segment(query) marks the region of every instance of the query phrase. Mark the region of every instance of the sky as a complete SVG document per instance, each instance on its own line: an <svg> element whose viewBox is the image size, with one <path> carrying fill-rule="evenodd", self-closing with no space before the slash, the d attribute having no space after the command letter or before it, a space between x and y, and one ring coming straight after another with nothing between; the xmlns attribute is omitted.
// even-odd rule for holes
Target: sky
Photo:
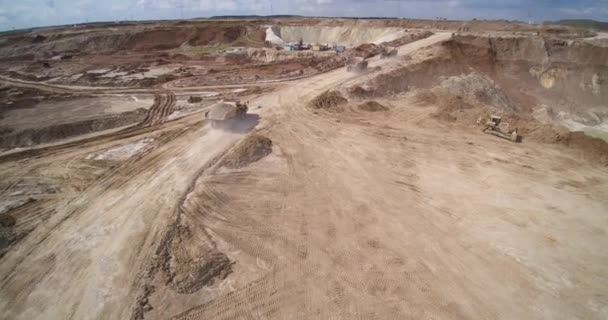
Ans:
<svg viewBox="0 0 608 320"><path fill-rule="evenodd" d="M315 16L379 16L433 19L438 17L450 19L505 19L537 22L570 18L582 18L608 21L608 0L375 0L0 0L0 30L8 30L40 26L59 25L100 21L170 19L205 17L216 15L232 15L255 14L259 15L280 14L289 14Z"/></svg>

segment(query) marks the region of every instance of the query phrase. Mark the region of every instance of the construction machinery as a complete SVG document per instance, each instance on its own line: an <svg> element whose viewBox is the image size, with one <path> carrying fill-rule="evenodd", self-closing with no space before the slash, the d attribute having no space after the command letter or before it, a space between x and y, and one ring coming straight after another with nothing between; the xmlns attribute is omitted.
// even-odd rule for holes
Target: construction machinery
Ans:
<svg viewBox="0 0 608 320"><path fill-rule="evenodd" d="M243 119L248 111L248 106L246 103L242 103L237 99L235 100L223 100L211 106L209 110L205 114L206 119L210 120L212 128L218 128L224 123L230 120L235 119Z"/></svg>
<svg viewBox="0 0 608 320"><path fill-rule="evenodd" d="M486 122L482 132L489 134L505 139L509 140L513 142L518 142L519 137L517 133L517 129L511 130L508 124L503 122L501 116L491 115L490 120Z"/></svg>
<svg viewBox="0 0 608 320"><path fill-rule="evenodd" d="M366 59L362 58L355 58L348 64L347 68L347 72L362 72L366 71L368 66L368 62Z"/></svg>
<svg viewBox="0 0 608 320"><path fill-rule="evenodd" d="M381 56L381 58L390 58L395 57L398 55L398 51L396 48L390 47L382 47Z"/></svg>

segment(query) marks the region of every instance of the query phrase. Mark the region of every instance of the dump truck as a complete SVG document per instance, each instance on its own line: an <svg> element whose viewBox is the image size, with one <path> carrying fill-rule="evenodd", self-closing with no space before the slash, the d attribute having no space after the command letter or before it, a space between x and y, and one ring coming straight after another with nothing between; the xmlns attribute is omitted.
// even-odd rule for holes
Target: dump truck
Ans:
<svg viewBox="0 0 608 320"><path fill-rule="evenodd" d="M516 129L511 130L508 124L503 122L501 116L491 115L490 120L486 122L484 127L482 131L487 134L493 135L501 138L509 140L513 142L519 142L519 137Z"/></svg>
<svg viewBox="0 0 608 320"><path fill-rule="evenodd" d="M243 119L248 111L248 107L246 103L243 103L239 100L223 100L211 106L209 110L205 114L205 118L209 120L213 128L219 128L224 123L230 120L235 119Z"/></svg>
<svg viewBox="0 0 608 320"><path fill-rule="evenodd" d="M382 50L381 54L381 58L389 58L394 57L398 55L398 51L396 48L390 47L383 47Z"/></svg>
<svg viewBox="0 0 608 320"><path fill-rule="evenodd" d="M347 66L347 71L350 72L362 72L366 71L368 66L368 62L366 59L362 58L354 58Z"/></svg>

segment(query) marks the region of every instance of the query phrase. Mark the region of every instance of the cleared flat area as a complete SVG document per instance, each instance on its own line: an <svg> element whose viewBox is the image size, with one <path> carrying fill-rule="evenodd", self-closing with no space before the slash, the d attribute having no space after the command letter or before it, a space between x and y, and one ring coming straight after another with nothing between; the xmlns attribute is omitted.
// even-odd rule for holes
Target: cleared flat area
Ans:
<svg viewBox="0 0 608 320"><path fill-rule="evenodd" d="M421 100L419 92L427 78L444 71L433 63L432 56L451 46L452 32L436 32L428 37L399 46L397 58L371 57L367 72L354 73L343 68L271 82L243 83L239 92L249 105L249 113L237 122L213 128L204 116L213 100L205 94L212 89L233 98L235 85L197 84L197 75L189 75L180 90L200 96L200 102L185 102L191 97L174 95L170 81L153 89L103 88L45 84L2 77L18 89L107 94L102 102L78 108L81 97L54 105L56 121L145 108L145 113L126 129L0 155L0 199L17 222L11 226L19 239L0 256L0 313L7 319L561 319L608 319L608 170L597 158L589 158L586 149L540 141L531 129L530 138L518 144L486 134L444 110L438 86L434 85L435 100ZM311 101L331 90L351 93L345 101L330 108L315 108ZM32 125L37 109L14 109L1 121L20 120ZM361 104L372 99L372 84L391 94L374 95L378 110L362 109ZM452 101L465 106L455 111L460 118L477 108L464 103L466 94ZM389 84L408 80L415 79L400 92ZM419 65L429 70L431 76L418 76ZM356 90L368 96L354 98Z"/></svg>

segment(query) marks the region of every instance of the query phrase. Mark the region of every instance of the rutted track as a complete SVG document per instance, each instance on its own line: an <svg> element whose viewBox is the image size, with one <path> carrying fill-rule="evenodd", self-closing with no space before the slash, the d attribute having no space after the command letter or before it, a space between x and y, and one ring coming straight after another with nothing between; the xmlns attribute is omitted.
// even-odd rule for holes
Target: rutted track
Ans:
<svg viewBox="0 0 608 320"><path fill-rule="evenodd" d="M176 103L176 98L174 93L170 92L166 92L162 94L155 94L154 103L148 112L145 118L139 125L140 126L145 127L157 125L162 123L166 121L169 116L174 110Z"/></svg>
<svg viewBox="0 0 608 320"><path fill-rule="evenodd" d="M77 198L61 204L47 224L54 227L34 231L3 258L0 264L0 270L9 275L0 284L3 292L15 292L14 296L3 312L10 317L21 314L21 307L31 304L30 298L35 296L41 309L31 317L62 317L68 313L76 317L127 318L132 314L135 302L142 293L140 289L145 282L141 271L148 268L163 233L177 207L179 197L188 193L188 186L199 177L206 166L245 135L238 133L208 131L207 127L199 127L203 120L197 114L165 123L175 104L175 94L168 92L155 95L155 100L146 117L140 124L118 132L86 140L5 157L0 162L21 159L26 155L30 156L29 161L39 158L51 160L73 152L92 152L103 143L114 145L116 140L169 128L186 131L143 155L132 165L108 173L99 181L81 192ZM328 75L302 80L305 88L313 90L332 86L357 76L337 69ZM38 293L36 288L52 288L58 292L68 292L79 300L76 305L55 292ZM48 263L40 266L40 260L48 261L46 246L63 250L51 250L55 254ZM107 288L108 293L101 303L98 298L99 293L90 288ZM37 286L28 286L30 277L36 277ZM108 263L111 273L97 270ZM39 267L19 273L26 265ZM282 94L288 94L303 87L299 85ZM61 278L70 275L69 281L56 281L57 277ZM131 279L127 285L118 279ZM121 282L119 286L110 285L117 281ZM267 96L273 100L274 93ZM129 257L123 260L116 257ZM260 105L269 105L260 101Z"/></svg>
<svg viewBox="0 0 608 320"><path fill-rule="evenodd" d="M12 78L4 76L0 76L0 84L10 85L20 87L30 88L60 93L70 93L91 94L110 95L114 94L118 95L123 94L154 94L158 92L159 88L142 88L120 87L81 86L59 85L42 82L30 81ZM277 86L283 83L296 81L307 77L297 77L295 78L256 82L231 85L214 85L180 86L174 86L174 81L163 84L161 87L170 91L186 93L200 91L211 90L234 89L249 87L272 86Z"/></svg>
<svg viewBox="0 0 608 320"><path fill-rule="evenodd" d="M148 110L146 116L140 123L115 132L104 133L91 137L54 145L29 149L3 155L0 155L0 163L26 158L37 158L43 156L48 156L63 150L67 151L78 146L82 147L105 143L109 141L119 140L152 132L158 129L153 127L164 124L175 108L176 102L176 95L168 91L156 94L153 105ZM176 122L177 126L192 122L200 123L203 119L198 119L200 116L196 114L185 118Z"/></svg>

